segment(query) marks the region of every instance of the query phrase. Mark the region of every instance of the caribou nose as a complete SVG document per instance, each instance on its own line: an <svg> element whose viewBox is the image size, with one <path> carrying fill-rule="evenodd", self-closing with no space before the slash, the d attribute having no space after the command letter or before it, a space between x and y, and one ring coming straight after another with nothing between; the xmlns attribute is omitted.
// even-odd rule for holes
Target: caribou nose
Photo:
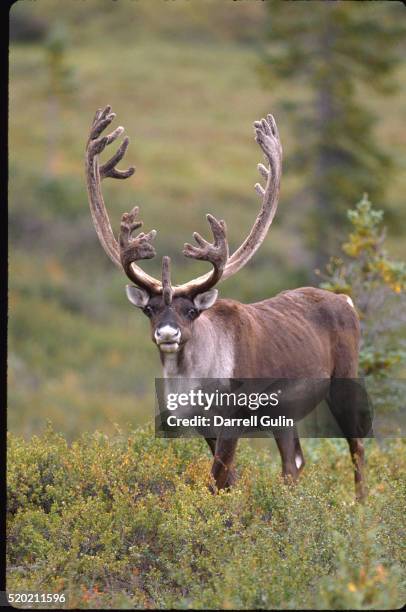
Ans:
<svg viewBox="0 0 406 612"><path fill-rule="evenodd" d="M165 325L160 327L155 330L155 339L158 344L167 343L179 343L181 335L180 329L169 325Z"/></svg>

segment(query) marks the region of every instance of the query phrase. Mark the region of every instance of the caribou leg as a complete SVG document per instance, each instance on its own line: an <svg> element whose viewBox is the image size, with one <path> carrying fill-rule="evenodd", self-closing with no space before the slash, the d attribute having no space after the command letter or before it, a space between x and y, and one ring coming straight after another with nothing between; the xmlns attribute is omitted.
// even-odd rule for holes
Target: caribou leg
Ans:
<svg viewBox="0 0 406 612"><path fill-rule="evenodd" d="M330 391L329 395L326 399L330 409L348 442L351 458L354 468L355 496L357 501L362 502L366 496L365 476L364 471L365 466L364 447L362 437L368 434L371 426L371 417L369 411L369 407L364 389L359 385L350 379L348 381L333 379L330 386ZM358 433L360 437L355 437Z"/></svg>
<svg viewBox="0 0 406 612"><path fill-rule="evenodd" d="M216 439L214 438L205 438L205 440L207 443L211 451L213 456L215 455L216 441Z"/></svg>
<svg viewBox="0 0 406 612"><path fill-rule="evenodd" d="M213 493L219 491L217 490L228 488L234 484L236 480L236 474L233 462L237 446L238 439L224 439L218 438L216 442L213 464L212 463L211 475L215 482L215 487L210 486L210 488Z"/></svg>
<svg viewBox="0 0 406 612"><path fill-rule="evenodd" d="M349 445L350 453L354 468L354 472L355 490L356 500L361 502L365 501L366 493L364 470L365 463L364 454L364 446L362 440L359 438L348 438L347 441Z"/></svg>
<svg viewBox="0 0 406 612"><path fill-rule="evenodd" d="M304 462L303 454L301 449L299 439L295 437L295 433L292 429L288 431L279 433L274 437L281 457L282 465L282 475L286 483L296 482ZM297 464L296 459L300 457L303 463L299 466ZM299 448L299 453L297 452Z"/></svg>
<svg viewBox="0 0 406 612"><path fill-rule="evenodd" d="M300 474L304 467L305 463L305 461L299 438L295 436L295 462L296 466L298 469L298 473Z"/></svg>

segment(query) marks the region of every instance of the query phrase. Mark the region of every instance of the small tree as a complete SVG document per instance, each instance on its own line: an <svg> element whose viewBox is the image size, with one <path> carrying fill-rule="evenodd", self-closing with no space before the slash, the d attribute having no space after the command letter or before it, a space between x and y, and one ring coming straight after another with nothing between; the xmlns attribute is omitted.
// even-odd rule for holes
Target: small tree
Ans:
<svg viewBox="0 0 406 612"><path fill-rule="evenodd" d="M352 227L348 237L342 246L343 257L332 257L326 268L326 274L315 272L325 278L320 287L337 293L344 293L351 296L361 319L362 335L362 343L360 355L360 365L361 375L382 377L391 374L395 365L400 363L405 354L403 350L404 341L400 340L401 330L406 324L406 316L401 307L404 305L406 293L406 264L390 258L385 248L386 231L383 225L383 212L373 208L365 193L362 199L353 210L348 211L348 217Z"/></svg>

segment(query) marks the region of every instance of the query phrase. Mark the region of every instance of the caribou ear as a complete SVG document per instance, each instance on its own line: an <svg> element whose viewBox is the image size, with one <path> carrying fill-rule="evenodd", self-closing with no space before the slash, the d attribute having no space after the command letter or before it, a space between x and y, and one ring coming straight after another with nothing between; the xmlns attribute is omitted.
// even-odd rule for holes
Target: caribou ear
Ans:
<svg viewBox="0 0 406 612"><path fill-rule="evenodd" d="M200 311L205 310L211 307L216 302L218 295L218 289L212 289L205 292L197 295L194 299L194 304L196 308Z"/></svg>
<svg viewBox="0 0 406 612"><path fill-rule="evenodd" d="M150 297L148 293L144 290L130 285L126 285L126 293L127 297L131 303L137 307L142 308L146 306L149 301Z"/></svg>

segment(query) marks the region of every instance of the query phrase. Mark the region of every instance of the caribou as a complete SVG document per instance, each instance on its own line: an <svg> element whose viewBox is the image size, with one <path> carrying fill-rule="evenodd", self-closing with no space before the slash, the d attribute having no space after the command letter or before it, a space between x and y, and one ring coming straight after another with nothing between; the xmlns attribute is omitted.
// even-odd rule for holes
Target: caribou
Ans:
<svg viewBox="0 0 406 612"><path fill-rule="evenodd" d="M118 242L113 232L102 194L101 183L104 178L125 179L133 175L135 167L120 171L116 166L125 155L129 142L126 136L117 151L108 161L101 163L98 155L124 132L121 126L106 135L102 134L116 116L109 106L97 111L90 129L85 158L88 197L94 226L101 245L112 262L125 273L132 284L125 286L128 300L149 318L152 340L158 348L165 378L178 377L201 378L310 378L327 379L329 391L334 380L357 377L360 328L358 316L349 297L312 287L306 287L284 291L275 296L256 303L246 304L230 299L219 299L216 285L235 274L245 266L262 244L274 219L278 204L282 169L282 147L274 117L270 115L254 123L255 139L263 153L266 164L257 164L265 185L257 183L255 188L261 199L261 208L246 238L233 253L229 253L226 223L207 213L207 218L214 240L210 242L194 232L195 245L185 243L183 253L186 257L211 263L212 270L184 284L172 285L169 256L163 257L161 280L147 274L136 262L154 257L156 253L153 243L157 231L133 233L143 225L138 216L138 206L122 215ZM212 491L230 487L236 480L234 461L238 439L219 439L207 439L213 458L211 473ZM276 439L282 465L282 475L286 481L296 481L305 463L298 435L295 429ZM356 498L362 500L365 495L364 472L364 449L361 437L347 437L354 470ZM334 396L326 391L326 400L338 421L341 417L334 410Z"/></svg>

